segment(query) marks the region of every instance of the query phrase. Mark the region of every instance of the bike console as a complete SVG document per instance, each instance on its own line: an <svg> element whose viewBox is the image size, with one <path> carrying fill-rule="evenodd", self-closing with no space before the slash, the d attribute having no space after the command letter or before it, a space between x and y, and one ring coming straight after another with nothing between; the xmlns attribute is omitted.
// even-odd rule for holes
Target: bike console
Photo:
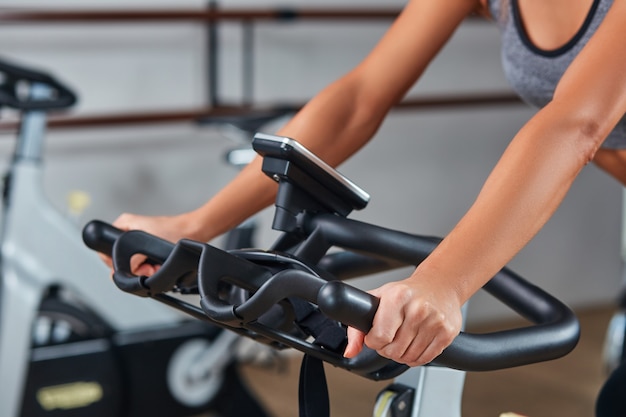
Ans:
<svg viewBox="0 0 626 417"><path fill-rule="evenodd" d="M299 143L291 138L257 133L252 142L253 149L264 157L262 169L264 173L280 183L276 204L277 210L276 214L278 219L275 224L275 228L286 231L290 229L281 226L280 215L285 214L296 214L302 210L319 211L329 211L345 217L353 210L359 210L365 208L370 198L369 194L323 161Z"/></svg>

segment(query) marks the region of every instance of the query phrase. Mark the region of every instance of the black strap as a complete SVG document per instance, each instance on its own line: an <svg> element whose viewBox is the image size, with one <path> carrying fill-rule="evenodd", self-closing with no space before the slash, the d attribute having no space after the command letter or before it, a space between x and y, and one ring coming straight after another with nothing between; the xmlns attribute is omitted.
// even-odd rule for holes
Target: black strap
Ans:
<svg viewBox="0 0 626 417"><path fill-rule="evenodd" d="M328 390L324 368L323 361L318 358L305 354L303 358L300 371L299 388L299 417L329 417L330 410Z"/></svg>
<svg viewBox="0 0 626 417"><path fill-rule="evenodd" d="M323 361L316 357L305 354L302 360L299 381L299 417L329 417L330 413L329 396ZM314 343L334 352L342 352L345 348L347 340L346 335L346 329L337 322L326 317L316 308L311 304L299 299L290 299L296 318L297 323L303 331L314 338Z"/></svg>
<svg viewBox="0 0 626 417"><path fill-rule="evenodd" d="M296 316L295 321L306 334L314 337L314 343L334 352L340 353L344 351L347 343L346 329L337 322L328 318L310 303L300 299L294 298L289 299L293 307L293 310Z"/></svg>

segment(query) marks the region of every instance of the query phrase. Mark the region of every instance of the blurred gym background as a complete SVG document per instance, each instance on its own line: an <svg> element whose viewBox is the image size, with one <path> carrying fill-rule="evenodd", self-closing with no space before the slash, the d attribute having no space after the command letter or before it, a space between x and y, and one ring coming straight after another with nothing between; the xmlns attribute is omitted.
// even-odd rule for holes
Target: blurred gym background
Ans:
<svg viewBox="0 0 626 417"><path fill-rule="evenodd" d="M80 103L69 113L57 116L51 127L47 149L46 190L51 200L75 219L78 226L94 218L112 221L123 211L147 214L172 214L198 207L238 172L224 162L224 153L235 145L232 131L196 122L221 106L258 108L301 104L361 60L384 32L405 1L343 0L225 0L208 2L197 0L56 0L3 0L0 10L0 56L50 71L77 91ZM385 226L422 234L444 236L473 201L483 181L514 134L535 111L513 98L499 65L499 37L495 25L482 19L468 19L405 100L407 105L394 109L372 142L339 170L372 195L369 207L353 216ZM598 350L621 280L622 188L590 164L577 180L561 208L540 233L510 264L513 269L582 312L591 312L600 318L582 332ZM512 314L480 294L470 304L468 323L481 328L512 319ZM0 155L10 155L15 115L4 110L0 119ZM258 246L271 241L270 210L263 214ZM403 277L403 272L361 280L358 285L369 289L384 280ZM594 365L586 371L601 374L601 365L595 350L578 358ZM264 128L270 133L287 119L282 117ZM206 10L224 13L221 19L207 19ZM509 395L523 389L524 382L518 378ZM307 10L325 10L327 15L305 14ZM78 192L85 204L74 203ZM15 7L25 13L9 13ZM42 8L52 13L35 13Z"/></svg>

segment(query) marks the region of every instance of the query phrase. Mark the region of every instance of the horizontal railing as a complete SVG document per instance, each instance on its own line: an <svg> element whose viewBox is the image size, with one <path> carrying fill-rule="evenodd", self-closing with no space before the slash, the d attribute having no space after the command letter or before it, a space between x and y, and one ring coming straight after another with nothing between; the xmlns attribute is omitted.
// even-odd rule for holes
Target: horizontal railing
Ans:
<svg viewBox="0 0 626 417"><path fill-rule="evenodd" d="M111 114L96 114L92 115L52 114L49 119L48 124L49 128L65 128L108 127L124 125L178 123L193 122L210 117L254 115L256 113L263 113L278 107L282 109L288 108L296 112L303 104L282 104L278 106L223 106L200 108L193 108L185 110L167 110L144 112L131 112ZM490 106L522 103L516 95L508 93L494 93L492 94L476 94L461 96L437 97L408 99L397 104L394 109L398 110L407 109L414 109L429 110L467 106ZM11 132L17 129L19 120L0 120L0 132Z"/></svg>
<svg viewBox="0 0 626 417"><path fill-rule="evenodd" d="M151 22L158 21L162 22L183 21L210 22L223 21L260 21L293 20L297 19L310 20L389 20L395 18L401 10L395 9L293 9L287 8L265 9L239 9L227 10L216 8L217 9L197 10L164 9L160 10L116 10L112 9L90 10L52 10L0 9L0 22L7 23L35 23L104 22Z"/></svg>
<svg viewBox="0 0 626 417"><path fill-rule="evenodd" d="M211 24L222 21L239 21L243 22L262 21L321 20L329 21L338 20L393 20L401 11L397 9L292 9L288 8L266 9L236 9L228 10L212 7L205 10L180 9L144 10L131 9L71 10L0 9L0 24L12 24L108 23L119 22L191 22ZM143 124L190 122L213 116L228 116L247 115L273 108L273 105L242 105L230 106L221 104L197 108L101 114L52 114L48 124L52 128L70 128ZM397 105L395 109L428 109L448 107L494 105L520 103L519 98L511 92L501 92L451 96L427 97L406 99ZM0 132L14 131L18 125L18 120L0 120ZM287 104L295 111L301 107L303 103ZM281 109L286 106L280 103Z"/></svg>

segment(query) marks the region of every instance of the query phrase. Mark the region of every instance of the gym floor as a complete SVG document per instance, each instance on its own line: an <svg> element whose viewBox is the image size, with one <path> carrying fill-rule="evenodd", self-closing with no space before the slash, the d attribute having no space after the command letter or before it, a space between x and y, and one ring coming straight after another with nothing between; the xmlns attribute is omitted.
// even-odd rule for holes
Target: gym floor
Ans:
<svg viewBox="0 0 626 417"><path fill-rule="evenodd" d="M593 417L595 398L603 382L604 375L601 357L606 329L614 311L613 307L599 307L577 311L582 327L581 340L573 352L561 359L539 364L499 371L467 374L463 399L462 417L497 417L506 412L513 412L531 417ZM274 417L293 417L298 415L297 393L298 387L298 376L301 356L292 353L285 357L285 366L266 369L256 366L246 366L242 371L250 386ZM326 366L332 417L371 416L376 395L388 385L390 381L370 381L343 370ZM494 326L467 329L473 332L489 331Z"/></svg>

